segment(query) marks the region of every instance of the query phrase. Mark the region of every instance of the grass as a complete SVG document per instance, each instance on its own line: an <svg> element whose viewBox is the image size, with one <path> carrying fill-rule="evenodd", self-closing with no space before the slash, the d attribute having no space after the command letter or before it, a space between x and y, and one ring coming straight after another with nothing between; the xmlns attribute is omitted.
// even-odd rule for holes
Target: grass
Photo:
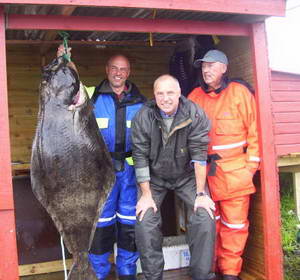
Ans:
<svg viewBox="0 0 300 280"><path fill-rule="evenodd" d="M281 201L281 210L282 232L282 244L284 255L284 262L285 280L300 280L300 245L297 241L297 224L300 224L295 211L296 207L294 198L292 178L291 174L282 173L284 174L280 174Z"/></svg>

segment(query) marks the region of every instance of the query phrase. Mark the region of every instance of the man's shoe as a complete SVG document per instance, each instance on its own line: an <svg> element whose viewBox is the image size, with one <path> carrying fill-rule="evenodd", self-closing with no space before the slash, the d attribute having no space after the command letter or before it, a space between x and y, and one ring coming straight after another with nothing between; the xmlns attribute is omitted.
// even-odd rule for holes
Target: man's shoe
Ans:
<svg viewBox="0 0 300 280"><path fill-rule="evenodd" d="M223 276L223 280L239 280L241 279L237 276L233 275L228 275L224 274Z"/></svg>

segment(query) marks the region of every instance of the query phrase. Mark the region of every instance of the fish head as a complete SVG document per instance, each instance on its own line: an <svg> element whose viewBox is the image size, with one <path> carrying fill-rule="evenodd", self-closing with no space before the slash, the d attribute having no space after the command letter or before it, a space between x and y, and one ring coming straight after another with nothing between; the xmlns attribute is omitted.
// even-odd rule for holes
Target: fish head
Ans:
<svg viewBox="0 0 300 280"><path fill-rule="evenodd" d="M78 96L80 85L78 74L75 67L70 63L66 62L63 57L56 58L49 64L42 69L41 94L41 98L44 98L46 100L55 99L56 103L68 106L74 104L76 104Z"/></svg>

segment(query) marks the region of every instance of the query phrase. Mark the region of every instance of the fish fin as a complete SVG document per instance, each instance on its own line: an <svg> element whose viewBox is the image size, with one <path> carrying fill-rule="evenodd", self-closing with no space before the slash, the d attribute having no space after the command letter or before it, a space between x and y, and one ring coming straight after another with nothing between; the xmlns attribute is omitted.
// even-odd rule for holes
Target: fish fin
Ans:
<svg viewBox="0 0 300 280"><path fill-rule="evenodd" d="M92 267L91 263L89 261L87 252L83 252L76 255L74 253L73 258L73 264L69 273L68 276L67 280L98 280L98 279L94 270Z"/></svg>

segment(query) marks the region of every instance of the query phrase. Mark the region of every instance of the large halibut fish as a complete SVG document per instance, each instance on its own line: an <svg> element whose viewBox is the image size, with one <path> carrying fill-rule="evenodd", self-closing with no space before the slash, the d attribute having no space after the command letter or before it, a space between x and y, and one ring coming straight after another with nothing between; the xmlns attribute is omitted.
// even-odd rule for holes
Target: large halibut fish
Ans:
<svg viewBox="0 0 300 280"><path fill-rule="evenodd" d="M114 174L110 155L100 134L93 112L93 107L86 95L84 88L80 83L78 75L70 63L66 64L63 58L59 57L43 69L43 76L40 88L40 103L37 129L32 149L31 168L31 179L33 192L52 218L59 232L62 236L68 250L73 256L73 266L68 276L69 280L96 280L97 278L88 260L88 253L94 234L99 214L114 182Z"/></svg>

